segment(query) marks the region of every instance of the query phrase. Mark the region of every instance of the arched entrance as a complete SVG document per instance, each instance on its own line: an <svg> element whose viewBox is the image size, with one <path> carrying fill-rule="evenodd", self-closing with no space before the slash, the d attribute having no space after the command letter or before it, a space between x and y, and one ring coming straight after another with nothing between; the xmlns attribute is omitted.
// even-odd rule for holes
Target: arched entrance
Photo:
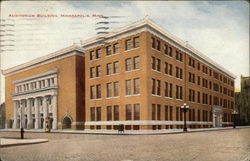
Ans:
<svg viewBox="0 0 250 161"><path fill-rule="evenodd" d="M67 115L65 118L64 116L63 123L63 129L70 129L71 127L72 121L71 120Z"/></svg>

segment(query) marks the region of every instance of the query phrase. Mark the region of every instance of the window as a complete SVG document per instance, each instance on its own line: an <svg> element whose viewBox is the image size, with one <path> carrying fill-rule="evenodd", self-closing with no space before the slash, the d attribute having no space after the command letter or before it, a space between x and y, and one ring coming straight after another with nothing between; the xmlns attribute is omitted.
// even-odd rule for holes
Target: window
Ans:
<svg viewBox="0 0 250 161"><path fill-rule="evenodd" d="M157 71L161 71L161 60L159 59L157 59Z"/></svg>
<svg viewBox="0 0 250 161"><path fill-rule="evenodd" d="M198 121L200 121L200 110L198 110Z"/></svg>
<svg viewBox="0 0 250 161"><path fill-rule="evenodd" d="M189 101L194 102L195 102L195 91L191 89L189 89Z"/></svg>
<svg viewBox="0 0 250 161"><path fill-rule="evenodd" d="M156 70L156 58L155 57L151 57L152 69L155 70Z"/></svg>
<svg viewBox="0 0 250 161"><path fill-rule="evenodd" d="M200 92L198 92L197 95L197 102L200 103Z"/></svg>
<svg viewBox="0 0 250 161"><path fill-rule="evenodd" d="M135 56L137 57L134 57L134 69L139 69L140 67L140 61L139 56Z"/></svg>
<svg viewBox="0 0 250 161"><path fill-rule="evenodd" d="M112 106L107 106L107 121L112 121Z"/></svg>
<svg viewBox="0 0 250 161"><path fill-rule="evenodd" d="M119 82L114 82L114 94L115 98L117 96L119 96Z"/></svg>
<svg viewBox="0 0 250 161"><path fill-rule="evenodd" d="M156 80L152 78L152 94L156 94Z"/></svg>
<svg viewBox="0 0 250 161"><path fill-rule="evenodd" d="M95 55L94 51L90 51L90 60L94 60L95 59Z"/></svg>
<svg viewBox="0 0 250 161"><path fill-rule="evenodd" d="M96 52L96 59L100 58L101 56L101 49L97 49Z"/></svg>
<svg viewBox="0 0 250 161"><path fill-rule="evenodd" d="M125 50L130 50L132 48L131 39L127 40L125 42Z"/></svg>
<svg viewBox="0 0 250 161"><path fill-rule="evenodd" d="M91 67L90 70L90 78L94 78L95 70L94 72L95 68L93 67Z"/></svg>
<svg viewBox="0 0 250 161"><path fill-rule="evenodd" d="M176 85L176 99L182 99L182 86L180 86Z"/></svg>
<svg viewBox="0 0 250 161"><path fill-rule="evenodd" d="M172 75L172 64L170 64L166 62L165 63L165 74Z"/></svg>
<svg viewBox="0 0 250 161"><path fill-rule="evenodd" d="M112 65L113 64L109 63L106 65L107 75L111 75L112 73Z"/></svg>
<svg viewBox="0 0 250 161"><path fill-rule="evenodd" d="M165 105L165 120L169 120L168 114L169 116L168 111L168 107L169 106Z"/></svg>
<svg viewBox="0 0 250 161"><path fill-rule="evenodd" d="M114 74L119 72L119 62L117 61L113 63L114 69L113 74L114 72Z"/></svg>
<svg viewBox="0 0 250 161"><path fill-rule="evenodd" d="M176 107L176 121L179 121L179 107Z"/></svg>
<svg viewBox="0 0 250 161"><path fill-rule="evenodd" d="M101 121L101 107L96 107L96 111L97 115L96 121Z"/></svg>
<svg viewBox="0 0 250 161"><path fill-rule="evenodd" d="M140 104L134 104L134 120L140 120Z"/></svg>
<svg viewBox="0 0 250 161"><path fill-rule="evenodd" d="M90 115L91 121L95 121L95 107L91 107L90 110Z"/></svg>
<svg viewBox="0 0 250 161"><path fill-rule="evenodd" d="M132 120L132 109L131 104L126 104L126 120Z"/></svg>
<svg viewBox="0 0 250 161"><path fill-rule="evenodd" d="M99 84L100 85L96 85L96 96L97 98L101 98L101 85Z"/></svg>
<svg viewBox="0 0 250 161"><path fill-rule="evenodd" d="M153 38L152 36L151 40L152 48L154 48L155 50L156 46L155 38Z"/></svg>
<svg viewBox="0 0 250 161"><path fill-rule="evenodd" d="M165 97L169 97L172 98L172 84L167 82L165 82L165 90L164 88Z"/></svg>
<svg viewBox="0 0 250 161"><path fill-rule="evenodd" d="M114 121L118 121L119 119L119 106L118 105L114 105Z"/></svg>
<svg viewBox="0 0 250 161"><path fill-rule="evenodd" d="M112 97L112 83L107 83L107 97Z"/></svg>
<svg viewBox="0 0 250 161"><path fill-rule="evenodd" d="M160 40L157 40L156 43L157 43L156 46L158 48L156 48L159 52L161 49L161 44Z"/></svg>
<svg viewBox="0 0 250 161"><path fill-rule="evenodd" d="M140 47L139 46L139 37L135 37L133 38L134 48Z"/></svg>
<svg viewBox="0 0 250 161"><path fill-rule="evenodd" d="M119 52L119 44L117 43L116 42L113 46L113 53L115 54Z"/></svg>
<svg viewBox="0 0 250 161"><path fill-rule="evenodd" d="M161 94L161 81L159 80L157 80L157 95L160 96Z"/></svg>
<svg viewBox="0 0 250 161"><path fill-rule="evenodd" d="M106 55L108 56L112 54L112 50L111 45L110 45L106 47Z"/></svg>
<svg viewBox="0 0 250 161"><path fill-rule="evenodd" d="M173 108L174 107L170 106L170 119L172 122L173 118Z"/></svg>
<svg viewBox="0 0 250 161"><path fill-rule="evenodd" d="M159 104L157 104L157 120L161 120L161 105Z"/></svg>
<svg viewBox="0 0 250 161"><path fill-rule="evenodd" d="M100 65L96 67L96 77L100 77L101 73L101 66Z"/></svg>
<svg viewBox="0 0 250 161"><path fill-rule="evenodd" d="M132 69L132 60L133 59L129 58L125 60L125 65L126 71L131 71Z"/></svg>
<svg viewBox="0 0 250 161"><path fill-rule="evenodd" d="M154 103L153 105L152 103L152 120L155 120L156 119L155 116L156 109L154 108L156 108Z"/></svg>
<svg viewBox="0 0 250 161"><path fill-rule="evenodd" d="M183 57L182 53L181 53L178 51L176 51L176 60L183 62L181 61L183 61Z"/></svg>
<svg viewBox="0 0 250 161"><path fill-rule="evenodd" d="M201 79L199 75L197 78L197 84L200 85L200 79Z"/></svg>
<svg viewBox="0 0 250 161"><path fill-rule="evenodd" d="M140 90L139 92L140 89L139 84L139 78L135 78L134 81L134 94L139 94Z"/></svg>
<svg viewBox="0 0 250 161"><path fill-rule="evenodd" d="M178 67L176 67L176 78L182 79L182 69Z"/></svg>
<svg viewBox="0 0 250 161"><path fill-rule="evenodd" d="M94 99L95 95L94 97L95 90L95 87L94 86L90 86L90 99Z"/></svg>
<svg viewBox="0 0 250 161"><path fill-rule="evenodd" d="M131 80L127 80L125 81L126 87L126 95L131 95Z"/></svg>

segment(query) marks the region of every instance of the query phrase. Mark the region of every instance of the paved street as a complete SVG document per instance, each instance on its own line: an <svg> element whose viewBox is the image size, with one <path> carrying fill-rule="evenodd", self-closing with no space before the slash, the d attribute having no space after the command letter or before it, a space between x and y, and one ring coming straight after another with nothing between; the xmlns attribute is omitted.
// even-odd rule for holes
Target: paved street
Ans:
<svg viewBox="0 0 250 161"><path fill-rule="evenodd" d="M202 132L197 132L182 134L147 135L101 135L79 134L45 134L37 133L31 137L47 138L48 138L49 142L45 143L29 145L1 148L0 153L1 158L5 161L79 161L83 160L90 161L159 161L237 161L248 161L247 156L250 152L250 128L245 128L243 129L236 129ZM4 137L13 135L17 136L17 134L6 133L2 132L0 136ZM26 133L26 137L30 137L32 135Z"/></svg>

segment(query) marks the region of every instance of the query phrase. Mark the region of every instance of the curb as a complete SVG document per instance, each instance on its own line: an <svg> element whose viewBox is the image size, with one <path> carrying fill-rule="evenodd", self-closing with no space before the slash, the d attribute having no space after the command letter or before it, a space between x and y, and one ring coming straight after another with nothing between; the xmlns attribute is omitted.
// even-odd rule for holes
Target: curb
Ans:
<svg viewBox="0 0 250 161"><path fill-rule="evenodd" d="M14 146L19 146L26 145L30 145L35 144L44 143L48 142L48 139L46 140L34 142L27 143L29 142L23 143L18 143L8 144L2 145L1 143L0 148L2 148Z"/></svg>

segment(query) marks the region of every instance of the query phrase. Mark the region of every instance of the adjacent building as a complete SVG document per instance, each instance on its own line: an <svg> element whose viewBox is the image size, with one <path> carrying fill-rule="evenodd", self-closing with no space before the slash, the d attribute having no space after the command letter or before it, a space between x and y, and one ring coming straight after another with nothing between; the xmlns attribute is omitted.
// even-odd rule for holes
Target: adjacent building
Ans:
<svg viewBox="0 0 250 161"><path fill-rule="evenodd" d="M86 51L85 55L86 97L86 115L85 129L117 129L119 124L125 124L125 130L148 130L182 128L183 122L183 113L180 107L185 103L190 107L187 115L189 128L202 128L228 126L232 124L231 114L234 107L234 82L235 76L210 59L199 52L186 43L166 31L149 19L145 19L116 30L101 37L95 37L81 42L83 47Z"/></svg>
<svg viewBox="0 0 250 161"><path fill-rule="evenodd" d="M5 127L5 103L2 103L0 106L0 129L4 129Z"/></svg>
<svg viewBox="0 0 250 161"><path fill-rule="evenodd" d="M237 124L242 125L250 125L250 79L249 75L248 77L241 76L241 91L235 93L236 107L238 114Z"/></svg>
<svg viewBox="0 0 250 161"><path fill-rule="evenodd" d="M51 129L66 129L64 128L81 129L85 126L83 124L85 117L84 108L85 100L84 85L85 81L84 70L84 56L83 51L81 48L74 46L69 47L31 61L3 71L5 76L6 116L6 120L12 120L12 125L6 125L6 127L19 128L21 127L29 129L45 129L45 122L47 118L51 118Z"/></svg>

